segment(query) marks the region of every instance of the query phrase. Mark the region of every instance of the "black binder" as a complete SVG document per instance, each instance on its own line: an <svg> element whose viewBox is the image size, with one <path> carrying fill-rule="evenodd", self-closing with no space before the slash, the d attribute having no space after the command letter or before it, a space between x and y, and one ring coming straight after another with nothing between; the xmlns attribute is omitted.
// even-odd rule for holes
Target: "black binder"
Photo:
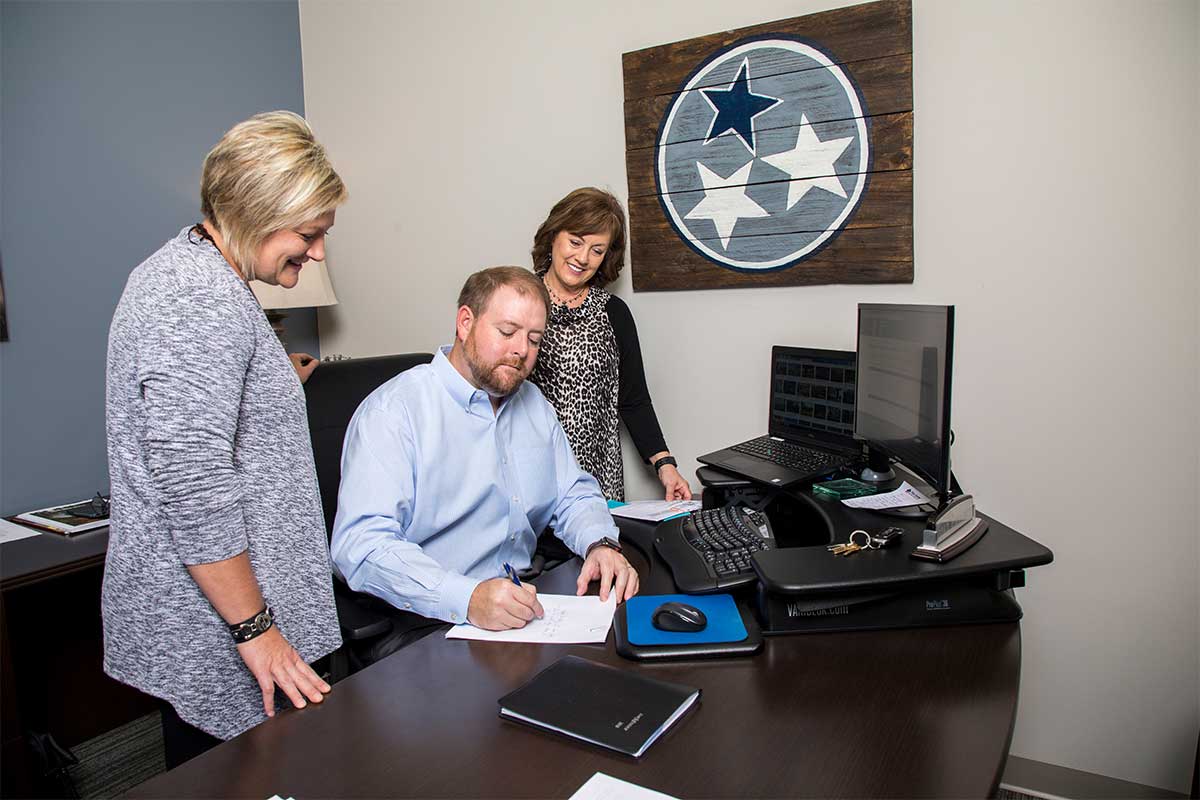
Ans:
<svg viewBox="0 0 1200 800"><path fill-rule="evenodd" d="M648 677L633 671L620 669L568 655L542 671L527 683L499 700L501 717L556 732L639 758L650 745L691 707L700 695L700 689Z"/></svg>

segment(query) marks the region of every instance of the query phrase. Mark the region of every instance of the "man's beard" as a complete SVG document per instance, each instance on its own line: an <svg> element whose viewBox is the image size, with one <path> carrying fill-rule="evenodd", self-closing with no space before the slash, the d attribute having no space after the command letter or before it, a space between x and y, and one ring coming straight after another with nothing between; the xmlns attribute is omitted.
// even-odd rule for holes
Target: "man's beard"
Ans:
<svg viewBox="0 0 1200 800"><path fill-rule="evenodd" d="M526 376L523 365L518 359L502 360L488 364L484 363L477 353L472 333L467 339L464 351L466 362L476 384L494 397L505 397L515 392L525 380ZM504 367L514 367L516 372Z"/></svg>

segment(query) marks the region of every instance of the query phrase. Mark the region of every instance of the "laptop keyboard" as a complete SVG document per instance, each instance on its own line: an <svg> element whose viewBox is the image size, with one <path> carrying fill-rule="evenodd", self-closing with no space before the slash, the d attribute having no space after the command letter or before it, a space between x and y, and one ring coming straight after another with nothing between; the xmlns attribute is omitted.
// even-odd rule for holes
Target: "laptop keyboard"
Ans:
<svg viewBox="0 0 1200 800"><path fill-rule="evenodd" d="M779 465L808 474L817 474L834 470L850 463L849 459L829 452L775 439L768 435L733 446L730 450L740 453L755 456Z"/></svg>

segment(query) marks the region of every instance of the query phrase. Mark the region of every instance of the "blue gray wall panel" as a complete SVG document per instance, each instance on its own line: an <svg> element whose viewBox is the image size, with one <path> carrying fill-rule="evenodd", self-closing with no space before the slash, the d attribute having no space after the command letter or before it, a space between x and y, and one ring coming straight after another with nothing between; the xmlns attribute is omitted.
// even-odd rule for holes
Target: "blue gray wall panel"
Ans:
<svg viewBox="0 0 1200 800"><path fill-rule="evenodd" d="M104 426L104 366L110 318L130 270L184 226L199 219L199 173L204 154L232 124L260 111L282 108L304 113L298 6L296 2L17 2L6 0L0 6L0 246L11 341L0 343L0 515L81 498L108 487ZM316 353L315 311L305 310L288 315L292 347Z"/></svg>

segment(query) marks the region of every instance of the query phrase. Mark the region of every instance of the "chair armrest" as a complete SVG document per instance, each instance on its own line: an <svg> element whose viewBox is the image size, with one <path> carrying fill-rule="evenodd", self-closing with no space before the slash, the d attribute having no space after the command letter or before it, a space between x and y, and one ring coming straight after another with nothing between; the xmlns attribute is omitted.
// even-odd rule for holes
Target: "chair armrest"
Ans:
<svg viewBox="0 0 1200 800"><path fill-rule="evenodd" d="M391 619L376 611L365 607L353 598L342 593L335 584L334 595L338 619L344 639L358 641L375 637L388 633L393 627Z"/></svg>

